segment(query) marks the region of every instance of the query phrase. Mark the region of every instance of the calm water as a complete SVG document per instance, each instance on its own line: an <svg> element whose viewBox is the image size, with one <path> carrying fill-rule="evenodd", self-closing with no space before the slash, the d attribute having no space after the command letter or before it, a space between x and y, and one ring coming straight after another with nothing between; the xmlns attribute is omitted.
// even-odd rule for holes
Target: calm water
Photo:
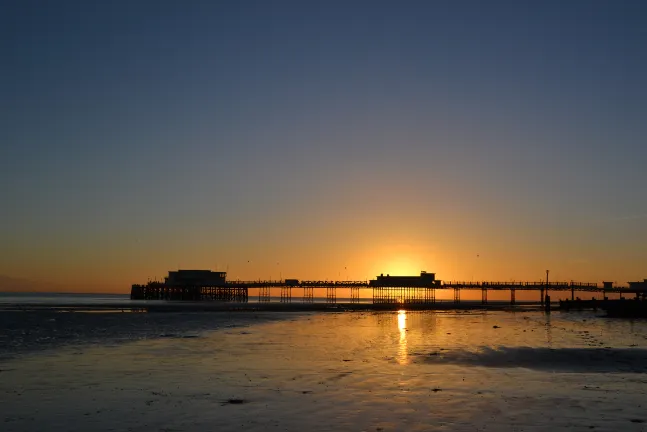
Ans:
<svg viewBox="0 0 647 432"><path fill-rule="evenodd" d="M448 430L645 430L647 375L647 321L608 320L593 313L489 312L399 312L363 313L99 313L0 312L0 423L3 431L88 430L177 431L248 430L347 430L351 431Z"/></svg>
<svg viewBox="0 0 647 432"><path fill-rule="evenodd" d="M132 302L129 295L125 294L109 294L55 293L24 293L0 292L0 305L5 304L22 304L24 303L50 305L65 304L104 304L121 303L128 304Z"/></svg>

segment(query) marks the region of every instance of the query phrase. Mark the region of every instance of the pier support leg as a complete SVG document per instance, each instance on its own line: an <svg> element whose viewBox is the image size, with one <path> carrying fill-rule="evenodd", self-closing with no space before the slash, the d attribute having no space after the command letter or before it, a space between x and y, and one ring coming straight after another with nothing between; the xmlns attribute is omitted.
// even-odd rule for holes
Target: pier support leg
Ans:
<svg viewBox="0 0 647 432"><path fill-rule="evenodd" d="M270 290L269 286L263 286L259 288L259 302L269 302L270 300Z"/></svg>
<svg viewBox="0 0 647 432"><path fill-rule="evenodd" d="M336 288L334 287L327 287L326 290L326 302L330 304L335 304L336 302Z"/></svg>
<svg viewBox="0 0 647 432"><path fill-rule="evenodd" d="M574 301L575 299L574 293L575 289L574 291L574 287L575 286L571 285L571 300Z"/></svg>
<svg viewBox="0 0 647 432"><path fill-rule="evenodd" d="M313 301L313 287L303 287L303 302L306 303L312 303Z"/></svg>
<svg viewBox="0 0 647 432"><path fill-rule="evenodd" d="M460 288L456 287L454 289L454 303L458 304L459 302L460 304Z"/></svg>
<svg viewBox="0 0 647 432"><path fill-rule="evenodd" d="M351 292L351 303L359 303L359 287L352 287L350 288Z"/></svg>
<svg viewBox="0 0 647 432"><path fill-rule="evenodd" d="M435 288L425 288L425 294L424 292L425 299L425 303L428 304L434 304L435 302Z"/></svg>
<svg viewBox="0 0 647 432"><path fill-rule="evenodd" d="M290 303L291 301L291 286L282 286L281 289L281 300L279 300L283 303Z"/></svg>
<svg viewBox="0 0 647 432"><path fill-rule="evenodd" d="M515 290L516 289L512 288L510 289L511 297L511 305L514 305L516 303Z"/></svg>
<svg viewBox="0 0 647 432"><path fill-rule="evenodd" d="M487 288L483 287L482 288L482 304L486 304L488 303L487 294Z"/></svg>

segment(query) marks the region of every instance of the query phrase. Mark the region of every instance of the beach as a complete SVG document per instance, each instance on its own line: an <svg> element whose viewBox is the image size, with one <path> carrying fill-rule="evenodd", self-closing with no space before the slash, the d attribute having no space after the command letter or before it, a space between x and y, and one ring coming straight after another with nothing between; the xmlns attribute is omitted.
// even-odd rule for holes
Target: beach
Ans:
<svg viewBox="0 0 647 432"><path fill-rule="evenodd" d="M550 314L522 311L350 312L331 313L299 312L160 313L156 314L119 313L97 314L73 313L46 313L30 324L33 329L65 319L58 330L63 337L49 345L4 349L0 367L0 402L3 431L82 430L180 431L239 430L395 431L400 430L546 430L564 427L575 430L645 430L644 406L647 365L647 323L643 321L608 320L591 312ZM35 312L2 312L6 314L31 314Z"/></svg>

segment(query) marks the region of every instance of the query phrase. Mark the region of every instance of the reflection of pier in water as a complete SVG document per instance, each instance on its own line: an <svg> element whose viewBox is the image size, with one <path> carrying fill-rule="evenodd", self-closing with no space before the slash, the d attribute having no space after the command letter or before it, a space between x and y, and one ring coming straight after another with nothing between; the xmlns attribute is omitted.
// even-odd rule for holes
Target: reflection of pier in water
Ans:
<svg viewBox="0 0 647 432"><path fill-rule="evenodd" d="M338 293L342 290L350 294L350 303L359 303L361 298L371 299L373 304L396 304L423 305L436 303L436 296L439 291L452 292L454 303L460 303L462 290L481 291L481 304L488 304L488 293L505 291L509 292L510 304L515 304L517 292L535 291L538 295L537 299L543 304L548 291L569 291L574 301L576 292L586 292L602 294L605 298L608 293L631 294L644 298L647 292L647 281L631 283L629 288L615 288L611 282L604 282L602 287L595 283L565 282L444 282L435 278L435 273L421 272L420 276L399 276L381 275L370 281L315 281L291 279L260 281L227 281L225 272L211 272L207 270L180 270L176 272L170 272L164 282L150 282L144 285L132 285L131 299L140 300L175 300L248 302L250 289L258 290L258 302L271 302L271 289L280 290L280 303L291 303L294 297L304 303L313 303L315 290L326 290L325 302L332 304L337 303ZM359 292L371 290L371 296L361 296Z"/></svg>

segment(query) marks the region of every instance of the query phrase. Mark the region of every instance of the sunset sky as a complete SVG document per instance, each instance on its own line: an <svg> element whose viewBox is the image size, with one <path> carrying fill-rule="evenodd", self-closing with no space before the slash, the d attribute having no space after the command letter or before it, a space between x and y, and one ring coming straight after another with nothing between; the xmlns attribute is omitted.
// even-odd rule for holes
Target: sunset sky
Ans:
<svg viewBox="0 0 647 432"><path fill-rule="evenodd" d="M0 4L0 275L52 283L71 290L128 292L132 283L163 277L169 269L190 268L227 269L231 278L367 279L381 273L405 274L428 270L444 280L540 280L550 268L551 280L626 281L647 278L647 1L288 1L8 0Z"/></svg>

